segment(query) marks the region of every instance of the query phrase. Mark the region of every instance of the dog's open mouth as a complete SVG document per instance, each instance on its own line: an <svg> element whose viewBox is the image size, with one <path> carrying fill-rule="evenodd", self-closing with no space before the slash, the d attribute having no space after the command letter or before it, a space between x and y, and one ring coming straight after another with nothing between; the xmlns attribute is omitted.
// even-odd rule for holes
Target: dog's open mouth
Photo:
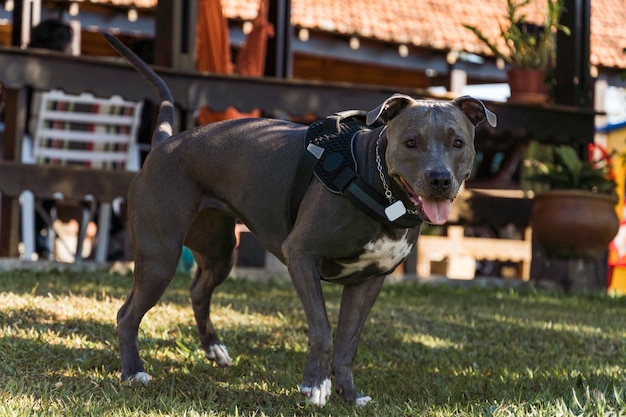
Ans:
<svg viewBox="0 0 626 417"><path fill-rule="evenodd" d="M400 176L399 178L403 186L404 190L424 220L435 225L442 225L448 220L451 210L451 200L443 198L430 198L421 196L415 192L409 184Z"/></svg>

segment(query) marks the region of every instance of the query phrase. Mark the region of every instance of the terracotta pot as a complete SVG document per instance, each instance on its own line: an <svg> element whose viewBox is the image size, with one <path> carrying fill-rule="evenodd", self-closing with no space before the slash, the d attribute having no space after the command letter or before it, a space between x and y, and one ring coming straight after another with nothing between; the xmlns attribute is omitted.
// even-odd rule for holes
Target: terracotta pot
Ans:
<svg viewBox="0 0 626 417"><path fill-rule="evenodd" d="M598 194L580 190L553 190L537 194L534 199L530 222L534 236L549 256L559 258L576 258L599 259L607 250L609 244L617 233L619 226L619 220L615 210L616 198L605 194Z"/></svg>
<svg viewBox="0 0 626 417"><path fill-rule="evenodd" d="M511 69L507 71L507 76L511 94L508 101L514 103L526 103L541 104L548 102L548 96L546 92L545 81L545 71L533 69Z"/></svg>

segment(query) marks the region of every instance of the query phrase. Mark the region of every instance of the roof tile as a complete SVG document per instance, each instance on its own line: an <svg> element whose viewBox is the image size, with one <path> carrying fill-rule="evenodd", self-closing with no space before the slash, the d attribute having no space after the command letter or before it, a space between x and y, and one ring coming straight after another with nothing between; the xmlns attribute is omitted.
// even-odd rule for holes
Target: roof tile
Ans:
<svg viewBox="0 0 626 417"><path fill-rule="evenodd" d="M384 4L377 0L291 0L292 10L292 25L347 35L355 35L393 43L409 43L421 47L449 50L459 50L480 54L490 53L462 24L469 24L481 27L487 36L496 37L499 32L499 22L503 21L503 15L506 11L506 0L397 0ZM591 36L590 43L592 63L607 67L626 68L626 32L623 28L626 21L626 0L592 0L591 5ZM259 0L222 0L225 17L251 20L256 16ZM96 2L126 5L133 3L139 7L155 7L157 0L90 0ZM541 22L537 11L543 7L545 0L532 0L533 9L528 12L529 19Z"/></svg>

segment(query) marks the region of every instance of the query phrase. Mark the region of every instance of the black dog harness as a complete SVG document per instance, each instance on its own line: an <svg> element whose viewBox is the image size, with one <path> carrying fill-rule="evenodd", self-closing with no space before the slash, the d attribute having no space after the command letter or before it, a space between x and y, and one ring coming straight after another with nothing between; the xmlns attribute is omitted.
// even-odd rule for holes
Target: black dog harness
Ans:
<svg viewBox="0 0 626 417"><path fill-rule="evenodd" d="M400 200L390 205L386 198L360 178L354 151L354 144L358 133L370 131L382 125L367 126L365 122L366 112L355 110L333 114L310 125L305 138L305 148L302 153L292 187L290 206L292 225L296 218L299 207L314 174L329 191L346 197L357 207L375 220L384 222L396 228L411 228L423 223L418 215L408 213Z"/></svg>

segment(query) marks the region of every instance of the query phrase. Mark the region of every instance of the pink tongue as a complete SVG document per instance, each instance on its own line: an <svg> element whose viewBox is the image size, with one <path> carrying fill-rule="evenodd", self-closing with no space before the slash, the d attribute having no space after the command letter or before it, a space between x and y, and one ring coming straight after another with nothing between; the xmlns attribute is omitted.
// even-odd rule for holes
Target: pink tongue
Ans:
<svg viewBox="0 0 626 417"><path fill-rule="evenodd" d="M451 208L451 201L444 199L426 199L425 197L422 201L422 207L425 214L428 218L432 224L439 225L444 224L447 220L450 214Z"/></svg>

